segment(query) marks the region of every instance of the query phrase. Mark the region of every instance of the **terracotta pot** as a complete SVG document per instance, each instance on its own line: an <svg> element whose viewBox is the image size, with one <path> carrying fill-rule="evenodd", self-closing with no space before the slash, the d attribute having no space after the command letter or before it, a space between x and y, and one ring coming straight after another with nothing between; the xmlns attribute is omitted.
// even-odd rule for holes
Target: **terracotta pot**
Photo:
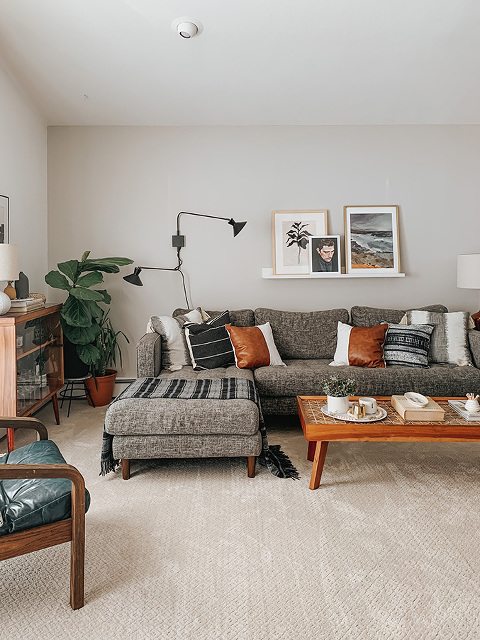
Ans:
<svg viewBox="0 0 480 640"><path fill-rule="evenodd" d="M95 407L108 405L111 401L113 396L115 381L117 374L117 370L106 369L106 376L97 376L96 378L92 377L85 380L85 385L90 394L91 401L87 393L87 398L90 405L92 405L92 400Z"/></svg>

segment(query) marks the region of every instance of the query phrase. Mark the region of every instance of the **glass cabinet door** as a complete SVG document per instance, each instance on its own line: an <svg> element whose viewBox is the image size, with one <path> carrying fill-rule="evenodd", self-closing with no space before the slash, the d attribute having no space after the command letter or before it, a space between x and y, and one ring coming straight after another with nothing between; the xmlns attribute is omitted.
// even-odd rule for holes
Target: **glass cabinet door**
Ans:
<svg viewBox="0 0 480 640"><path fill-rule="evenodd" d="M61 377L59 351L60 347L60 314L53 314L28 321L18 326L17 331L16 357L17 363L17 415L22 415L60 385Z"/></svg>

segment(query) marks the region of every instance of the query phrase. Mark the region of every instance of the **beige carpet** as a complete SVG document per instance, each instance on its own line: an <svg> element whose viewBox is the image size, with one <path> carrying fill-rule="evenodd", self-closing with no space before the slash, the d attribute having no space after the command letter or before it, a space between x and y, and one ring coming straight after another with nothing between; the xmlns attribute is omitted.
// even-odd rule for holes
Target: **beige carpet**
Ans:
<svg viewBox="0 0 480 640"><path fill-rule="evenodd" d="M93 409L78 401L68 420L63 409L61 426L54 425L50 405L38 414L70 463L82 470L93 501L87 517L86 606L73 613L68 604L69 548L67 544L1 563L0 638L12 640L63 639L166 639L231 640L322 639L467 640L480 638L480 521L478 496L480 447L471 444L331 443L321 486L316 492L308 489L310 465L305 459L305 443L298 427L285 425L269 429L271 444L280 443L302 473L299 481L277 479L260 466L256 479L248 479L244 459L132 462L132 478L125 483L118 472L105 478L98 475L104 409Z"/></svg>

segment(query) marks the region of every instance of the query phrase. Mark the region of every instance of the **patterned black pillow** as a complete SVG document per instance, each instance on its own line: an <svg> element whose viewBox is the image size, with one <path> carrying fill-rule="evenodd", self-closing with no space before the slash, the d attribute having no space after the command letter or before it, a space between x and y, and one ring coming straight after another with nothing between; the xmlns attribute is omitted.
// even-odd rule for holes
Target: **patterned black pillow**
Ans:
<svg viewBox="0 0 480 640"><path fill-rule="evenodd" d="M387 367L392 365L422 368L429 368L428 359L428 352L430 344L430 337L435 327L433 324L404 325L388 323L388 328L383 346L384 354L384 359Z"/></svg>
<svg viewBox="0 0 480 640"><path fill-rule="evenodd" d="M233 349L228 332L224 326L230 323L229 311L226 311L205 323L199 324L191 323L187 323L184 327L187 344L190 352L193 366L195 371L224 367L235 364L235 359Z"/></svg>

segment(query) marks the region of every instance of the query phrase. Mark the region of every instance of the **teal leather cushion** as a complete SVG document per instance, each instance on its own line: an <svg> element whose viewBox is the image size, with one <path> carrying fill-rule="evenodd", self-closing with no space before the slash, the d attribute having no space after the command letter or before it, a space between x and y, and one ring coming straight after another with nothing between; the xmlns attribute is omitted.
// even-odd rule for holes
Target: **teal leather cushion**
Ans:
<svg viewBox="0 0 480 640"><path fill-rule="evenodd" d="M63 478L45 479L30 479L0 480L0 536L69 518L71 514L71 481ZM0 464L53 464L66 463L56 444L50 440L40 440L22 447L0 457ZM86 507L86 512L90 504L90 493L85 489Z"/></svg>

